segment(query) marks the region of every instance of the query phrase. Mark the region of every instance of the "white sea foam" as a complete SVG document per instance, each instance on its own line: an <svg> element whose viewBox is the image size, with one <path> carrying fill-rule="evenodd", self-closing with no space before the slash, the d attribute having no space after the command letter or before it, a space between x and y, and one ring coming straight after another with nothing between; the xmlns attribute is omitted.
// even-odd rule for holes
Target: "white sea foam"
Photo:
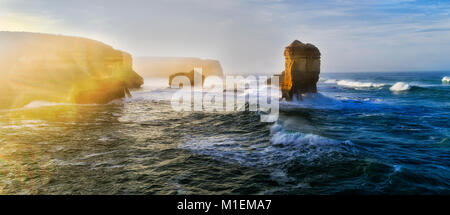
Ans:
<svg viewBox="0 0 450 215"><path fill-rule="evenodd" d="M320 93L309 93L303 95L301 100L299 100L294 97L293 101L281 101L280 104L280 109L282 110L286 110L299 108L318 109L340 109L344 107L344 105L342 101L329 97L326 96Z"/></svg>
<svg viewBox="0 0 450 215"><path fill-rule="evenodd" d="M331 84L336 84L340 86L358 89L361 88L379 88L385 86L385 84L379 83L368 82L364 82L349 80L343 80L327 79L329 80L325 80L324 83Z"/></svg>
<svg viewBox="0 0 450 215"><path fill-rule="evenodd" d="M446 76L442 78L442 82L445 83L450 83L450 76Z"/></svg>
<svg viewBox="0 0 450 215"><path fill-rule="evenodd" d="M337 80L335 79L330 79L326 80L325 78L324 83L331 84L336 84L337 82Z"/></svg>
<svg viewBox="0 0 450 215"><path fill-rule="evenodd" d="M343 144L350 146L354 145L349 141L343 141L343 142L313 134L309 134L300 132L296 132L286 131L282 126L278 124L274 124L271 128L271 132L272 136L271 140L272 144L279 145L293 145L291 144L298 145L322 145L335 146Z"/></svg>
<svg viewBox="0 0 450 215"><path fill-rule="evenodd" d="M50 106L54 106L71 105L67 103L45 102L47 101L34 101L24 106L24 108L36 108Z"/></svg>
<svg viewBox="0 0 450 215"><path fill-rule="evenodd" d="M398 82L396 83L392 86L390 87L390 91L397 92L403 91L407 91L411 89L411 86L409 84L402 82Z"/></svg>
<svg viewBox="0 0 450 215"><path fill-rule="evenodd" d="M38 101L33 101L26 105L23 108L11 109L8 110L14 110L31 109L44 107L57 106L97 106L100 104L82 104L66 103L52 102L42 101L36 100ZM121 99L117 99L107 103L109 104L113 104L122 103L122 101Z"/></svg>
<svg viewBox="0 0 450 215"><path fill-rule="evenodd" d="M286 101L284 100L280 102L280 110L287 112L291 111L295 111L299 109L313 109L330 110L353 109L359 109L357 110L366 109L375 109L382 108L384 104L381 99L367 98L351 98L343 97L339 98L334 98L324 95L320 93L304 94L301 100Z"/></svg>

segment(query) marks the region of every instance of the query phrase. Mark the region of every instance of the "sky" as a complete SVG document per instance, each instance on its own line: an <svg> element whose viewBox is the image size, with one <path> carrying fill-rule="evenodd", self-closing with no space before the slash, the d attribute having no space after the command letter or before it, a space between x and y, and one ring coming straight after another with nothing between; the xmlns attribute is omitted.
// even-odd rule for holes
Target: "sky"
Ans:
<svg viewBox="0 0 450 215"><path fill-rule="evenodd" d="M271 74L280 73L284 66L283 49L295 39L316 45L322 53L322 63L321 72L433 71L450 71L450 0L323 0L161 0L64 0L0 0L0 31L21 31L38 32L86 37L104 42L118 49L126 51L135 57L144 56L166 56L210 58L219 59L226 74Z"/></svg>

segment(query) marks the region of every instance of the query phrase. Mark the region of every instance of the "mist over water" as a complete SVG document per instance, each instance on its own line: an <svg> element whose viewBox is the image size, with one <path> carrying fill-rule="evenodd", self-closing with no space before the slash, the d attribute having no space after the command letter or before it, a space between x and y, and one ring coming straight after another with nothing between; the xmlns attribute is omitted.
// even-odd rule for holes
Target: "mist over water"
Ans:
<svg viewBox="0 0 450 215"><path fill-rule="evenodd" d="M280 102L280 118L274 123L261 122L258 112L176 112L171 109L170 99L175 90L168 88L166 81L147 79L142 89L132 92L133 98L104 105L76 105L35 102L22 109L4 110L0 111L0 193L65 194L334 194L349 193L372 194L450 194L450 86L442 81L449 73L326 73L321 75L318 94L307 95L302 102Z"/></svg>

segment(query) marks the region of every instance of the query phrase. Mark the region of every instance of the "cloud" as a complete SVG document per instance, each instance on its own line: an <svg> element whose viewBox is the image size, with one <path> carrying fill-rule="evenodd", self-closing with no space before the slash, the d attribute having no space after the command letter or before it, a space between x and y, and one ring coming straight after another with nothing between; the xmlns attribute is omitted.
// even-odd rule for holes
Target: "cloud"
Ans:
<svg viewBox="0 0 450 215"><path fill-rule="evenodd" d="M124 49L136 56L191 56L215 58L221 60L225 71L229 73L263 73L268 74L279 73L283 68L283 48L295 39L316 44L323 53L323 72L344 71L434 69L449 69L450 62L442 56L450 56L450 23L449 19L450 3L444 1L382 0L378 1L368 0L353 1L349 0L327 0L318 2L314 0L230 0L226 1L212 0L183 0L149 1L137 0L125 2L116 0L41 1L6 0L0 7L0 28L6 27L13 30L38 31L88 37L106 42L117 48Z"/></svg>
<svg viewBox="0 0 450 215"><path fill-rule="evenodd" d="M416 32L439 32L450 31L450 28L429 28L425 29L419 30Z"/></svg>
<svg viewBox="0 0 450 215"><path fill-rule="evenodd" d="M43 16L39 16L31 14L15 13L2 13L0 16L0 30L5 31L36 31L34 32L41 31L52 31L60 23L59 20L53 19L49 17Z"/></svg>

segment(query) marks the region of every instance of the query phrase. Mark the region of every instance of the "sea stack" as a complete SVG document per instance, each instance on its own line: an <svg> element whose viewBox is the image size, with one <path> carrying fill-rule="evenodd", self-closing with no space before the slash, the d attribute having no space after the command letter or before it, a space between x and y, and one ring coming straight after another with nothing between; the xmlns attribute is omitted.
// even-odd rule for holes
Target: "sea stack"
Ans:
<svg viewBox="0 0 450 215"><path fill-rule="evenodd" d="M318 89L316 85L319 79L320 69L320 59L321 53L317 47L308 43L303 43L297 40L296 40L285 48L284 54L285 58L285 69L280 76L280 86L282 93L282 97L289 101L296 97L297 99L301 100L302 94L309 93L316 93Z"/></svg>

